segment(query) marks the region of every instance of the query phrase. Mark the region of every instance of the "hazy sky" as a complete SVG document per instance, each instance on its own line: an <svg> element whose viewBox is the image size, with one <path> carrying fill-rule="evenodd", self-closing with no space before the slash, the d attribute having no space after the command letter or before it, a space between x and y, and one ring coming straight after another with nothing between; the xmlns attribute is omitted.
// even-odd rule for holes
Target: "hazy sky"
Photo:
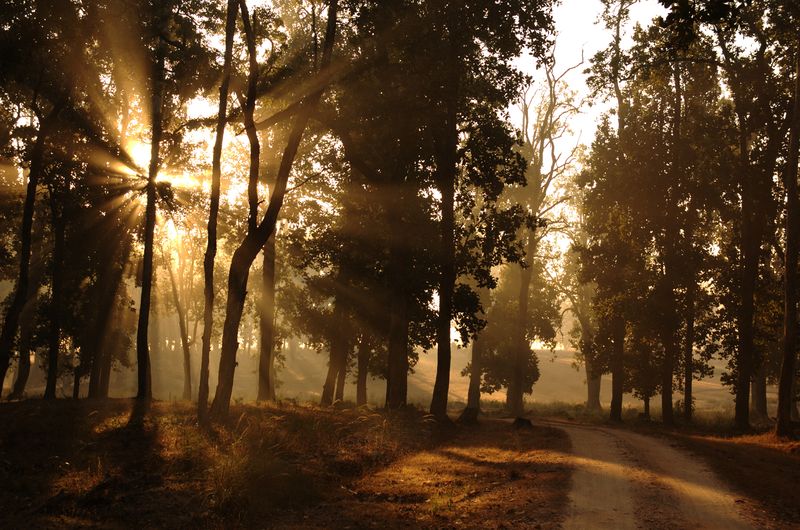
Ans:
<svg viewBox="0 0 800 530"><path fill-rule="evenodd" d="M589 96L583 72L588 65L591 58L596 52L607 46L610 41L610 34L599 20L602 9L601 0L562 0L561 4L555 7L554 16L557 33L556 42L556 71L559 72L580 62L582 50L584 58L584 66L572 71L567 79L571 87L577 91L579 99ZM573 121L573 129L576 137L580 135L581 142L587 144L591 142L598 117L607 106L597 101L592 107L584 106L584 114ZM646 24L655 17L666 13L665 9L655 0L642 0L631 8L631 23L626 34L629 36L634 23ZM525 70L531 71L536 78L537 74L533 69L532 59L528 56L522 59L525 64ZM574 144L577 139L573 139L569 144Z"/></svg>

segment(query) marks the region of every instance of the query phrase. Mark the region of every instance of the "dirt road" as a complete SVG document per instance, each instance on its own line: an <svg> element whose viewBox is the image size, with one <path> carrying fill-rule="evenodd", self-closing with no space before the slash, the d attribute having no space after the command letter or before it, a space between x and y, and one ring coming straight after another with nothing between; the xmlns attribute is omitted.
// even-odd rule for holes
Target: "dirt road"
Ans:
<svg viewBox="0 0 800 530"><path fill-rule="evenodd" d="M341 488L339 494L303 514L301 520L291 516L278 522L277 526L303 528L514 528L617 529L742 529L758 527L748 520L742 502L696 458L661 439L618 429L556 421L535 423L534 429L515 431L507 421L485 420L477 427L458 427L458 434L435 448L415 453Z"/></svg>
<svg viewBox="0 0 800 530"><path fill-rule="evenodd" d="M642 528L655 529L687 528L698 529L743 529L756 527L747 518L741 507L743 502L698 459L660 439L615 429L551 421L548 425L565 430L572 441L572 453L569 460L574 467L567 517L563 527L569 529L603 528L626 529Z"/></svg>

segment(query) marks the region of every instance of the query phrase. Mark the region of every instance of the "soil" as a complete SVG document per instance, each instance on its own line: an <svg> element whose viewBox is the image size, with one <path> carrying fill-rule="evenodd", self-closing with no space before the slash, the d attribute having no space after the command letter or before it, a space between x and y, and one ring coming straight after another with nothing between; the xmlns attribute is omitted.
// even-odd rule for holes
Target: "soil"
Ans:
<svg viewBox="0 0 800 530"><path fill-rule="evenodd" d="M433 448L409 455L378 471L340 488L341 492L337 497L301 514L296 513L273 522L276 528L479 528L485 529L561 528L569 488L569 440L561 429L538 425L530 429L514 429L507 421L485 420L478 425L454 429L454 438Z"/></svg>

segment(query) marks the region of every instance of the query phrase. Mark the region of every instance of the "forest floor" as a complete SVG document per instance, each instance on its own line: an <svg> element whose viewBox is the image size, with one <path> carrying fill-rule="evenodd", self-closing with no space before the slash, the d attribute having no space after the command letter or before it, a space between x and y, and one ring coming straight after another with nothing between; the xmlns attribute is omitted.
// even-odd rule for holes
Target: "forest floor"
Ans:
<svg viewBox="0 0 800 530"><path fill-rule="evenodd" d="M486 418L477 426L438 425L414 408L391 414L364 409L328 409L290 404L275 406L234 405L229 423L205 431L196 424L193 407L187 404L155 402L143 421L132 421L132 401L29 401L0 404L0 528L605 528L800 528L799 491L800 455L793 444L776 444L763 436L732 438L638 426L619 428L553 419L534 421L532 429L514 429L508 420Z"/></svg>
<svg viewBox="0 0 800 530"><path fill-rule="evenodd" d="M570 441L562 430L543 426L519 431L496 419L473 426L440 426L415 409L389 414L369 410L333 409L287 404L279 406L233 405L229 423L207 431L196 425L194 408L187 404L155 402L143 421L133 421L131 400L101 402L62 400L50 402L31 400L0 405L0 528L284 528L408 527L557 528L567 503L570 469L565 463Z"/></svg>

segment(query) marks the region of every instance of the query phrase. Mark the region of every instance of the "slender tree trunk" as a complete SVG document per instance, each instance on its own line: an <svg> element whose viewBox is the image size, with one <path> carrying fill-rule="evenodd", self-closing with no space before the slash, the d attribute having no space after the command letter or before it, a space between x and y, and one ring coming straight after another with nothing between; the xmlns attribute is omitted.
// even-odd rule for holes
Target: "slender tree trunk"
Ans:
<svg viewBox="0 0 800 530"><path fill-rule="evenodd" d="M645 396L643 400L644 410L644 417L649 420L651 416L650 415L650 398L649 396Z"/></svg>
<svg viewBox="0 0 800 530"><path fill-rule="evenodd" d="M146 190L146 204L144 228L144 244L141 293L137 332L137 401L149 401L152 397L150 357L148 334L153 276L153 256L154 234L156 219L156 179L159 167L160 144L162 135L162 114L163 82L165 63L165 55L164 44L159 41L156 47L156 58L153 74L151 118L151 149Z"/></svg>
<svg viewBox="0 0 800 530"><path fill-rule="evenodd" d="M346 381L347 365L347 359L348 353L345 349L340 357L340 362L337 377L337 381L335 395L335 401L340 401L340 402L344 400L344 389Z"/></svg>
<svg viewBox="0 0 800 530"><path fill-rule="evenodd" d="M127 264L132 242L130 234L124 233L118 251L110 251L109 256L110 265L104 268L101 272L99 280L100 288L100 299L95 316L90 344L91 370L89 382L88 397L93 398L108 397L107 383L103 392L103 381L108 379L108 375L104 377L104 367L108 364L110 371L111 357L106 349L108 330L119 294L119 288L123 280L123 275Z"/></svg>
<svg viewBox="0 0 800 530"><path fill-rule="evenodd" d="M683 410L685 422L691 422L693 414L693 381L694 365L693 356L695 336L695 291L696 287L693 280L688 284L687 303L686 330L684 344L684 410Z"/></svg>
<svg viewBox="0 0 800 530"><path fill-rule="evenodd" d="M662 367L661 380L662 392L661 390L662 422L665 424L670 425L674 423L673 401L673 378L674 372L675 352L678 351L678 346L671 329L667 333L667 338L664 345L664 357Z"/></svg>
<svg viewBox="0 0 800 530"><path fill-rule="evenodd" d="M670 300L669 322L665 323L667 328L664 346L665 353L662 368L662 390L661 394L662 402L662 422L669 425L674 424L673 399L673 385L675 361L679 354L678 332L679 328L679 315L677 297L678 280L675 269L678 261L674 258L666 264L666 279ZM672 173L673 187L678 185L683 176L682 143L682 85L679 62L675 60L672 66L674 93L672 133ZM675 211L675 218L668 221L667 228L669 248L665 255L674 256L678 254L679 234L679 228L674 224L680 213ZM673 196L670 200L670 205L677 207L677 197Z"/></svg>
<svg viewBox="0 0 800 530"><path fill-rule="evenodd" d="M456 67L457 57L453 48L455 37L450 35L449 71L446 98L446 112L443 124L442 136L439 140L436 175L438 187L441 195L440 254L439 309L437 320L437 368L430 411L436 418L445 419L447 415L451 362L451 339L450 335L453 307L453 297L456 277L455 250L455 196L458 132L457 127L458 73Z"/></svg>
<svg viewBox="0 0 800 530"><path fill-rule="evenodd" d="M587 397L586 406L589 411L602 411L601 401L600 403L601 381L602 371L595 364L594 354L593 349L595 332L588 314L588 309L583 307L575 312L581 328L581 342L586 350L584 352L584 365L586 374L587 390Z"/></svg>
<svg viewBox="0 0 800 530"><path fill-rule="evenodd" d="M357 358L357 373L356 396L356 405L359 407L363 406L367 404L367 385L368 365L370 350L369 343L362 334L358 349Z"/></svg>
<svg viewBox="0 0 800 530"><path fill-rule="evenodd" d="M259 68L257 57L255 37L250 21L250 17L245 0L239 0L243 25L248 52L249 68L246 97L239 97L242 108L245 129L250 147L250 153L248 187L248 231L255 231L258 224L258 191L257 187L259 178L260 154L260 144L254 119L254 112L256 103Z"/></svg>
<svg viewBox="0 0 800 530"><path fill-rule="evenodd" d="M220 355L219 377L216 394L211 408L212 415L219 419L224 418L228 413L232 391L238 346L238 334L245 301L247 277L250 266L270 236L274 233L277 220L285 194L289 175L307 123L322 93L322 89L307 96L295 117L281 162L267 211L263 220L255 230L248 233L233 255L229 272L225 321L223 325L222 350ZM331 0L328 10L328 25L326 31L326 39L321 68L327 70L330 60L336 28L338 0Z"/></svg>
<svg viewBox="0 0 800 530"><path fill-rule="evenodd" d="M72 398L76 400L79 399L80 393L80 383L82 375L82 370L81 372L80 366L74 367L73 378L73 389Z"/></svg>
<svg viewBox="0 0 800 530"><path fill-rule="evenodd" d="M260 341L259 373L258 400L274 401L276 397L274 385L274 356L275 294L275 234L267 240L263 250L262 297L259 317Z"/></svg>
<svg viewBox="0 0 800 530"><path fill-rule="evenodd" d="M622 409L624 388L625 384L624 363L624 344L626 332L626 324L620 310L616 309L617 313L613 316L612 327L612 350L611 361L612 383L612 397L610 407L610 420L618 422L622 422Z"/></svg>
<svg viewBox="0 0 800 530"><path fill-rule="evenodd" d="M593 361L586 359L585 362L585 366L587 382L587 409L591 411L598 411L602 410L600 399L601 387L601 375L597 369L593 366Z"/></svg>
<svg viewBox="0 0 800 530"><path fill-rule="evenodd" d="M482 369L482 346L480 336L473 339L471 351L470 376L467 399L467 404L459 418L459 422L468 424L477 422L480 411L480 404Z"/></svg>
<svg viewBox="0 0 800 530"><path fill-rule="evenodd" d="M329 345L329 357L328 370L321 397L321 405L327 406L332 404L336 390L338 380L343 367L342 357L346 357L346 341L342 335L342 325L345 319L344 312L344 304L342 298L341 292L338 292L333 311L332 319L333 323L330 330ZM342 274L339 274L337 284L342 280Z"/></svg>
<svg viewBox="0 0 800 530"><path fill-rule="evenodd" d="M31 362L30 357L31 345L31 341L34 329L32 319L33 315L26 316L24 310L22 314L23 324L20 329L19 350L19 357L16 377L12 391L8 398L9 400L16 399L20 399L24 396L27 383L30 374Z"/></svg>
<svg viewBox="0 0 800 530"><path fill-rule="evenodd" d="M207 246L204 258L204 306L200 377L198 391L198 416L201 421L205 421L206 417L209 392L209 369L212 333L213 329L214 295L214 268L217 249L217 227L220 197L221 177L221 157L224 132L226 124L229 86L231 74L233 38L236 29L237 9L237 0L228 0L226 13L225 42L222 79L219 91L219 105L212 159L212 178L207 231Z"/></svg>
<svg viewBox="0 0 800 530"><path fill-rule="evenodd" d="M408 192L406 182L401 182L398 200L387 204L387 217L392 219L397 224L393 227L390 239L390 254L387 274L389 281L389 316L386 403L386 409L400 408L407 404L407 397L409 321L409 296L404 287L405 278L410 274L411 262L409 243L405 236L405 209L408 203L406 196Z"/></svg>
<svg viewBox="0 0 800 530"><path fill-rule="evenodd" d="M52 226L54 235L54 245L52 261L50 323L48 342L49 348L47 378L44 399L56 399L56 386L58 375L58 363L61 341L61 317L63 293L63 274L64 268L65 234L64 220L59 202L59 197L51 191Z"/></svg>
<svg viewBox="0 0 800 530"><path fill-rule="evenodd" d="M754 244L752 202L750 185L748 184L742 192L742 198L744 215L741 229L742 251L742 264L740 268L741 288L741 299L737 317L737 325L739 333L737 354L735 392L735 421L737 428L744 430L749 429L749 386L753 371L754 347L754 297L758 271L758 245Z"/></svg>
<svg viewBox="0 0 800 530"><path fill-rule="evenodd" d="M515 416L520 416L524 414L524 384L527 366L527 360L530 353L530 348L526 331L528 318L529 295L532 278L532 269L530 265L521 270L519 295L518 299L517 330L516 345L514 359L514 372L509 386L507 395L510 412ZM529 265L535 258L536 242L534 233L529 233L526 255Z"/></svg>
<svg viewBox="0 0 800 530"><path fill-rule="evenodd" d="M21 399L24 395L27 382L29 378L31 365L30 354L31 346L35 325L34 319L37 308L39 286L42 280L43 270L42 266L32 268L30 276L30 282L28 290L27 301L20 316L19 354L16 377L12 391L7 399Z"/></svg>
<svg viewBox="0 0 800 530"><path fill-rule="evenodd" d="M778 409L776 431L777 436L792 436L792 413L794 406L796 378L798 310L797 289L798 251L800 247L800 200L797 187L798 171L798 151L800 151L800 37L798 39L795 52L796 58L794 97L787 164L784 174L784 184L787 196L786 215L786 236L784 290L784 330L782 363L779 381L778 396Z"/></svg>
<svg viewBox="0 0 800 530"><path fill-rule="evenodd" d="M765 419L768 417L767 404L767 384L766 367L762 364L754 375L751 385L751 412L757 419Z"/></svg>
<svg viewBox="0 0 800 530"><path fill-rule="evenodd" d="M395 409L407 405L408 350L408 329L409 325L408 308L409 301L406 294L396 286L390 304L390 317L388 355L388 363L386 397L386 409Z"/></svg>
<svg viewBox="0 0 800 530"><path fill-rule="evenodd" d="M109 352L105 352L100 358L101 361L97 395L98 398L106 399L109 397L110 383L112 364L112 356Z"/></svg>
<svg viewBox="0 0 800 530"><path fill-rule="evenodd" d="M169 261L166 264L169 274L173 299L178 316L180 335L183 354L184 382L182 400L191 400L192 396L191 365L191 356L188 333L185 317L185 312L181 303L174 272Z"/></svg>
<svg viewBox="0 0 800 530"><path fill-rule="evenodd" d="M12 356L12 352L19 325L19 318L26 301L28 291L33 219L38 184L43 168L45 143L50 126L60 111L60 106L56 105L44 120L40 123L39 132L31 153L31 159L21 224L19 264L17 280L12 299L5 315L2 332L0 332L0 393L2 393L3 384Z"/></svg>

